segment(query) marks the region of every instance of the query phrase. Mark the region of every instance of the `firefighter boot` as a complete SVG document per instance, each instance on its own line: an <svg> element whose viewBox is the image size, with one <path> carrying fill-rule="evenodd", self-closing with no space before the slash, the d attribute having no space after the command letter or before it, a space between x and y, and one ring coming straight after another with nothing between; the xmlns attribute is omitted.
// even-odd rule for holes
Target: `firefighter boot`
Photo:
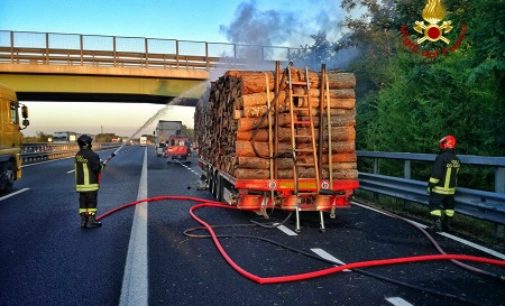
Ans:
<svg viewBox="0 0 505 306"><path fill-rule="evenodd" d="M442 222L440 217L434 217L433 219L433 223L430 227L431 230L437 232L442 232Z"/></svg>
<svg viewBox="0 0 505 306"><path fill-rule="evenodd" d="M95 216L95 214L89 214L86 226L88 228L94 228L99 227L103 224L100 222L96 221Z"/></svg>
<svg viewBox="0 0 505 306"><path fill-rule="evenodd" d="M87 213L83 213L85 212L81 213L80 212L81 220L80 227L83 228L85 228L88 221L88 218Z"/></svg>

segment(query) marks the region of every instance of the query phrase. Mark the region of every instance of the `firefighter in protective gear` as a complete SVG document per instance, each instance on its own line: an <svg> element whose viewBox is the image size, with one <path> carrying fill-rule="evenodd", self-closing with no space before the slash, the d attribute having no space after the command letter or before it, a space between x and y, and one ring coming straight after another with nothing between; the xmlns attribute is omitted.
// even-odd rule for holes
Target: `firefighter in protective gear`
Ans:
<svg viewBox="0 0 505 306"><path fill-rule="evenodd" d="M455 153L456 143L456 138L452 135L448 135L439 140L440 151L435 160L428 186L430 214L433 219L433 224L431 229L438 232L443 231L448 231L451 220L455 213L455 202L454 197L457 184L457 178L460 167L460 161Z"/></svg>
<svg viewBox="0 0 505 306"><path fill-rule="evenodd" d="M101 226L101 222L96 221L95 217L97 209L97 199L100 181L100 174L103 170L104 166L99 157L92 149L92 138L89 136L84 134L79 137L77 141L80 149L78 153L76 154L74 163L75 169L76 190L79 194L79 205L80 203L79 213L81 217L81 228L95 228Z"/></svg>

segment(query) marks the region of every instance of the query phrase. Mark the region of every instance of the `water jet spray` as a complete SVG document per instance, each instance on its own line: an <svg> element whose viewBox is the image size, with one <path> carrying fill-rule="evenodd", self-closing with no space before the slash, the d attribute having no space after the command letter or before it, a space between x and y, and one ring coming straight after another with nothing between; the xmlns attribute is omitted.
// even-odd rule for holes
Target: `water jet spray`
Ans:
<svg viewBox="0 0 505 306"><path fill-rule="evenodd" d="M190 96L190 97L203 92L203 89L207 86L207 82L203 82L196 85L185 91L178 96L171 100L163 107L159 110L153 115L139 128L128 138L132 139L139 133L143 130L156 119L161 115L166 113L169 109L172 106L181 104L184 98ZM103 163L105 166L111 160L123 149L126 144L123 144L113 152Z"/></svg>

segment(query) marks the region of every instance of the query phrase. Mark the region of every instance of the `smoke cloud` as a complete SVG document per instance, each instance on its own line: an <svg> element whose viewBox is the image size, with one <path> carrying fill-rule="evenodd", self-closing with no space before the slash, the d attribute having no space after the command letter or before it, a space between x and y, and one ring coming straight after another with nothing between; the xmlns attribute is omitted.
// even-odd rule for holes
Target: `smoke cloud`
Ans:
<svg viewBox="0 0 505 306"><path fill-rule="evenodd" d="M230 42L241 44L264 45L275 45L282 44L292 39L296 30L301 27L300 19L296 17L295 13L286 11L275 11L273 10L261 11L257 8L255 0L250 2L244 2L239 5L236 11L235 19L228 26L220 25L220 31L225 34Z"/></svg>
<svg viewBox="0 0 505 306"><path fill-rule="evenodd" d="M305 49L293 52L288 59L294 61L296 65L306 65L315 70L319 70L321 63L325 62L330 69L344 67L357 53L355 49L335 51L334 44L346 34L342 24L345 15L340 7L340 0L315 0L297 1L297 5L303 2L309 8L303 11L279 10L261 10L258 6L256 1L252 0L243 2L237 7L234 18L229 25L221 25L220 30L228 39L231 43L266 46L284 46ZM275 58L277 50L268 50L252 47L237 48L237 57L248 60L250 65L257 69L263 58ZM321 37L325 37L326 41L321 42ZM271 70L271 66L266 69Z"/></svg>

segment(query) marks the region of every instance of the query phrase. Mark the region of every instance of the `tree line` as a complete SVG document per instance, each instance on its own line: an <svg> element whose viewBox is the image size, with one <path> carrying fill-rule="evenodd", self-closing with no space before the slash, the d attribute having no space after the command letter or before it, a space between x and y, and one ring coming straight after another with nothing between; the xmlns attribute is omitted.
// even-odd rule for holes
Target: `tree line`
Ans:
<svg viewBox="0 0 505 306"><path fill-rule="evenodd" d="M328 41L324 32L313 35L314 44L293 55L292 60L299 63L324 62L328 63L337 62L344 56L350 58L344 70L355 72L357 79L357 147L361 150L433 153L437 148L437 142L444 134L453 134L458 138L458 153L486 156L505 156L505 29L505 0L442 0L446 13L443 20L452 22L452 30L443 36L450 40L449 45L442 41L413 44L421 35L414 30L415 21L423 21L422 12L427 0L342 0L341 5L349 15L343 24L346 34L337 41Z"/></svg>

